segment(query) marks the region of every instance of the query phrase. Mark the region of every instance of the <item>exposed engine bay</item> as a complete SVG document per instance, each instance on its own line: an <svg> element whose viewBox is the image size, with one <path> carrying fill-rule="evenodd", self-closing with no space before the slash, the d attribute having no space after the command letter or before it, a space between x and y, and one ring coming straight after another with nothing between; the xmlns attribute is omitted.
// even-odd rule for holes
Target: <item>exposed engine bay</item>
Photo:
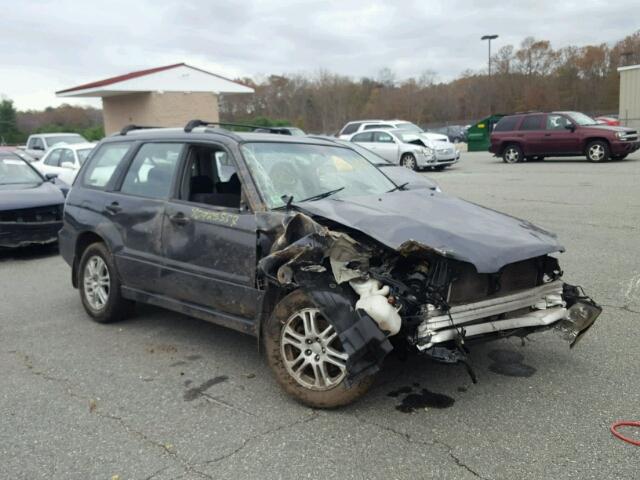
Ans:
<svg viewBox="0 0 640 480"><path fill-rule="evenodd" d="M465 364L474 382L475 375L467 360L468 344L510 336L524 337L532 332L556 328L572 347L591 326L602 309L580 289L562 282L562 271L555 257L545 254L506 264L494 272L479 272L473 264L457 259L452 255L412 240L406 241L396 250L359 231L299 210L286 214L282 226L271 231L277 232L259 264L259 270L270 284L286 290L305 289L336 330L347 355L347 381L352 382L379 369L385 357L393 348L390 339L406 342L418 351L440 362Z"/></svg>

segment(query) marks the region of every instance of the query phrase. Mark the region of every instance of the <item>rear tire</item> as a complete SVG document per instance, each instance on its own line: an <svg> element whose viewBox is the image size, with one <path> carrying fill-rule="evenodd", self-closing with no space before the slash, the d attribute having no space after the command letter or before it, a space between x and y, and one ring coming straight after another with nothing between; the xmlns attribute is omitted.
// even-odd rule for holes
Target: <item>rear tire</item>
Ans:
<svg viewBox="0 0 640 480"><path fill-rule="evenodd" d="M586 157L588 161L593 162L605 162L610 159L610 154L609 145L604 141L600 140L596 140L591 142L587 145L586 152Z"/></svg>
<svg viewBox="0 0 640 480"><path fill-rule="evenodd" d="M345 387L346 368L343 369L332 362L346 363L346 357L334 329L324 318L307 294L300 290L296 290L285 297L278 303L270 317L263 326L263 338L267 361L277 381L285 392L301 403L314 408L333 408L346 405L361 397L370 387L375 377L370 376L349 387Z"/></svg>
<svg viewBox="0 0 640 480"><path fill-rule="evenodd" d="M417 171L418 169L417 163L416 159L414 155L410 153L405 153L401 158L401 165L412 170Z"/></svg>
<svg viewBox="0 0 640 480"><path fill-rule="evenodd" d="M517 144L509 144L504 148L502 156L504 162L511 164L521 162L524 158L522 150Z"/></svg>
<svg viewBox="0 0 640 480"><path fill-rule="evenodd" d="M128 316L134 306L134 302L123 298L120 289L121 285L119 281L111 254L103 243L98 242L90 245L85 249L79 262L77 276L81 300L86 312L98 323L110 323L122 320Z"/></svg>

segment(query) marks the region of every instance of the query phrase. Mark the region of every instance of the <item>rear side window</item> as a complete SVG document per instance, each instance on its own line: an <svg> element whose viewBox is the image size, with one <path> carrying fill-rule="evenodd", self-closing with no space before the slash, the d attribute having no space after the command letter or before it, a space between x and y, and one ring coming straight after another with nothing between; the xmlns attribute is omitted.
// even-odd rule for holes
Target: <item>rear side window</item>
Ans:
<svg viewBox="0 0 640 480"><path fill-rule="evenodd" d="M389 128L395 128L391 125L385 124L370 124L364 126L364 130L378 129Z"/></svg>
<svg viewBox="0 0 640 480"><path fill-rule="evenodd" d="M542 129L542 121L544 117L543 115L531 115L525 117L520 127L520 130L538 130Z"/></svg>
<svg viewBox="0 0 640 480"><path fill-rule="evenodd" d="M94 188L104 189L118 166L122 161L126 155L131 145L128 141L127 143L110 143L102 145L93 157L83 177L83 185Z"/></svg>
<svg viewBox="0 0 640 480"><path fill-rule="evenodd" d="M374 140L375 142L384 143L395 143L392 136L390 134L383 132L374 132Z"/></svg>
<svg viewBox="0 0 640 480"><path fill-rule="evenodd" d="M351 123L346 126L341 133L341 134L346 135L355 133L358 129L361 124L362 123Z"/></svg>
<svg viewBox="0 0 640 480"><path fill-rule="evenodd" d="M353 142L372 142L373 140L373 135L372 131L367 133L362 133L354 136L352 139Z"/></svg>
<svg viewBox="0 0 640 480"><path fill-rule="evenodd" d="M513 116L504 117L495 125L494 131L511 131L515 130L518 123L521 117Z"/></svg>
<svg viewBox="0 0 640 480"><path fill-rule="evenodd" d="M179 143L150 143L142 146L137 153L128 170L120 190L125 193L151 198L163 199L168 198L171 188L174 173L184 145Z"/></svg>

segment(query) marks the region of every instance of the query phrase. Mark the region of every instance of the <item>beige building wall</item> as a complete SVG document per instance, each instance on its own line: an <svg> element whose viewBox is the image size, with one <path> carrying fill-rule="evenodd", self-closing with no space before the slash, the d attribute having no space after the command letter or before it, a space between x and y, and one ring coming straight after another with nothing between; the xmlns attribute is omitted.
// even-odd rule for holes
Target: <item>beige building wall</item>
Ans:
<svg viewBox="0 0 640 480"><path fill-rule="evenodd" d="M103 113L105 133L109 134L117 132L127 125L133 124L147 126L172 127L183 127L189 120L199 119L217 122L219 118L217 94L205 92L145 92L103 97Z"/></svg>
<svg viewBox="0 0 640 480"><path fill-rule="evenodd" d="M620 82L619 115L622 125L634 128L640 129L640 67L636 68L620 71Z"/></svg>

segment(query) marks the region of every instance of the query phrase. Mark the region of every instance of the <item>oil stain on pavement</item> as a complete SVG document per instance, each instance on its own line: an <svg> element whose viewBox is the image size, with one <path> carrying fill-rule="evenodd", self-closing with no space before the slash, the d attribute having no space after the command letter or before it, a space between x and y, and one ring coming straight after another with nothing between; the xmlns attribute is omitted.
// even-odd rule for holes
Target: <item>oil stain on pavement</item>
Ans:
<svg viewBox="0 0 640 480"><path fill-rule="evenodd" d="M184 401L192 401L203 395L207 390L213 386L224 382L228 380L228 376L224 375L221 375L206 381L200 385L189 389L184 393Z"/></svg>
<svg viewBox="0 0 640 480"><path fill-rule="evenodd" d="M513 377L522 377L527 378L533 375L537 370L533 367L523 363L524 357L522 354L507 350L497 349L489 352L488 356L494 362L489 365L489 370L494 373L501 375Z"/></svg>
<svg viewBox="0 0 640 480"><path fill-rule="evenodd" d="M414 391L414 387L419 387L419 384L414 383L413 387L409 386L403 387L388 393L388 397L396 398L401 395L405 395L401 400L400 404L396 405L396 410L405 413L411 413L428 408L433 408L442 409L451 407L455 403L455 399L443 394L432 392L425 388Z"/></svg>

